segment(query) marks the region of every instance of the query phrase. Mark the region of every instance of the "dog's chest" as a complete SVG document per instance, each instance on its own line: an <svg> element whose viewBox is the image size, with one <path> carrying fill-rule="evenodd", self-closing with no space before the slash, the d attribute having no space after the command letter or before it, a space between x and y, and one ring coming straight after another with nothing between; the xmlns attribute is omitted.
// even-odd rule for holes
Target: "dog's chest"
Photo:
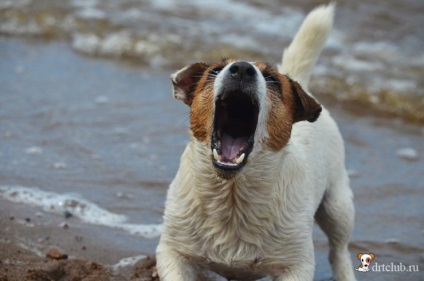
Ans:
<svg viewBox="0 0 424 281"><path fill-rule="evenodd" d="M191 241L197 241L186 246L190 247L188 259L192 260L198 264L228 278L240 280L253 280L274 272L281 272L285 268L280 264L276 266L269 264L277 256L281 255L281 248L286 243L280 240L280 235L284 232L276 202L276 197L271 197L265 191L265 187L261 189L249 186L226 186L221 188L220 192L211 193L210 197L202 199L201 208L192 213L191 222L196 221L200 223L187 225L185 235L191 236Z"/></svg>
<svg viewBox="0 0 424 281"><path fill-rule="evenodd" d="M185 257L193 263L204 269L212 271L230 280L256 280L262 278L266 276L277 276L286 270L290 266L281 263L277 263L273 260L268 258L264 259L258 258L247 260L234 260L229 263L212 261L211 259L203 257L197 256L187 256Z"/></svg>

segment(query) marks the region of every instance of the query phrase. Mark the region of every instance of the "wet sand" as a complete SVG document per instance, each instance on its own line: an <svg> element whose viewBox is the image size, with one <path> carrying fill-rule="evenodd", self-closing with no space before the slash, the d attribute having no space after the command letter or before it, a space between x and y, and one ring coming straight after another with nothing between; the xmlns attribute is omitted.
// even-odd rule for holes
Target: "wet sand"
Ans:
<svg viewBox="0 0 424 281"><path fill-rule="evenodd" d="M183 104L172 100L168 76L173 70L136 67L121 63L87 58L73 53L67 45L59 42L49 43L1 37L0 52L3 58L0 67L0 136L2 145L0 157L0 185L35 187L59 193L75 192L112 212L126 215L133 224L160 223L167 186L176 172L180 155L187 140L187 109ZM347 165L351 175L351 185L355 195L356 221L350 249L354 266L359 265L356 255L360 252L374 252L379 264L400 263L419 266L419 272L382 272L356 273L358 280L424 280L423 268L424 264L424 159L423 128L375 111L359 103L342 103L320 91L317 96L330 110L338 123L346 143ZM42 207L11 202L0 197L0 280L101 280L152 280L153 269L145 270L140 263L145 256L153 255L159 238L148 238L117 228L87 223L71 214L50 212ZM316 280L332 280L327 257L328 244L325 237L317 227L314 233L316 253ZM68 255L68 259L57 261L45 257L50 246L57 246Z"/></svg>

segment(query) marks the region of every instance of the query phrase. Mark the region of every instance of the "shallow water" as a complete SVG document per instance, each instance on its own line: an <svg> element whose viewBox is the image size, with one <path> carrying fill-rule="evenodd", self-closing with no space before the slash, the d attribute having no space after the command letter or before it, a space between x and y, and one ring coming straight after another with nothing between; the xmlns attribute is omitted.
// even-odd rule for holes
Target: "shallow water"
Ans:
<svg viewBox="0 0 424 281"><path fill-rule="evenodd" d="M124 58L134 63L156 67L171 66L181 67L189 62L200 61L213 61L221 57L235 57L248 60L262 60L279 63L283 47L289 43L307 12L322 1L262 1L252 0L248 1L228 0L218 2L189 0L183 2L168 0L153 1L139 0L66 0L62 1L46 0L0 0L0 34L16 36L29 36L47 39L60 39L66 41L74 50L90 56L103 56L113 58ZM337 4L335 27L315 73L314 89L346 102L356 102L389 114L399 116L413 122L424 123L424 84L424 53L423 48L424 36L422 32L424 3L420 0L386 0L370 1L361 0L357 1L343 1Z"/></svg>
<svg viewBox="0 0 424 281"><path fill-rule="evenodd" d="M12 210L15 216L23 217L30 213L44 212L44 224L48 225L64 217L64 211L81 220L80 229L85 226L118 252L122 249L131 249L132 256L153 252L157 243L167 186L178 168L178 160L188 139L188 108L171 97L169 78L170 70L158 70L75 55L66 43L48 43L2 37L0 41L2 60L0 67L0 207ZM347 167L351 175L351 184L355 195L356 221L350 249L355 266L358 252L375 252L379 264L400 263L420 266L421 272L397 273L370 272L371 280L423 280L422 267L424 263L424 178L423 174L424 162L423 128L397 119L363 115L363 109L341 103L324 95L317 96L328 106L338 122L346 143ZM316 250L316 280L327 280L331 278L327 255L328 248L325 236L316 228L314 239ZM46 219L51 213L57 220ZM17 203L13 209L8 201ZM108 260L112 265L120 260Z"/></svg>

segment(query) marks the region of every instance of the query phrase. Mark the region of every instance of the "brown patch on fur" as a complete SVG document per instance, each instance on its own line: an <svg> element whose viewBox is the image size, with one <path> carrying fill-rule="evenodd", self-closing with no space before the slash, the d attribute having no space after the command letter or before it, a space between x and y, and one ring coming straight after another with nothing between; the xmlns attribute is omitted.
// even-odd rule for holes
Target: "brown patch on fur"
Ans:
<svg viewBox="0 0 424 281"><path fill-rule="evenodd" d="M289 79L285 76L274 72L274 77L280 81L280 91L268 89L267 94L270 101L270 106L268 114L267 131L268 131L269 139L268 143L269 147L275 151L282 149L289 141L291 134L292 125L294 121L293 117L295 108L293 95Z"/></svg>
<svg viewBox="0 0 424 281"><path fill-rule="evenodd" d="M322 109L320 105L312 97L305 93L299 84L288 77L279 73L274 69L268 65L263 63L257 63L255 64L261 71L265 77L272 76L275 80L279 81L279 86L274 83L267 85L267 95L270 102L270 106L268 114L267 127L269 138L268 145L272 150L277 151L283 148L288 142L291 135L292 125L296 122L307 120L305 121L313 122L317 120Z"/></svg>
<svg viewBox="0 0 424 281"><path fill-rule="evenodd" d="M193 134L195 138L202 142L210 142L210 138L212 133L213 125L214 108L213 101L214 94L212 85L210 85L203 88L203 87L195 93L191 106L190 121L190 127Z"/></svg>
<svg viewBox="0 0 424 281"><path fill-rule="evenodd" d="M212 134L213 127L214 107L214 93L213 84L215 80L214 77L209 77L209 72L218 67L224 67L233 60L223 60L223 61L216 63L212 65L204 71L202 76L198 82L194 92L191 104L190 121L190 127L194 137L198 140L202 142L210 143L210 139Z"/></svg>

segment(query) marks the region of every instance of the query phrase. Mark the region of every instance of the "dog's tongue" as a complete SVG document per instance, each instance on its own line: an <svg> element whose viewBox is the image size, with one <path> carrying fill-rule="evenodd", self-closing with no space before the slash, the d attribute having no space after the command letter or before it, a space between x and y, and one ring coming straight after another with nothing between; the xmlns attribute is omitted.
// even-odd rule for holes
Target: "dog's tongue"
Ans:
<svg viewBox="0 0 424 281"><path fill-rule="evenodd" d="M237 158L238 154L248 139L247 137L239 137L233 138L233 137L229 135L224 133L221 138L221 146L222 156L224 161L235 162L233 161Z"/></svg>

